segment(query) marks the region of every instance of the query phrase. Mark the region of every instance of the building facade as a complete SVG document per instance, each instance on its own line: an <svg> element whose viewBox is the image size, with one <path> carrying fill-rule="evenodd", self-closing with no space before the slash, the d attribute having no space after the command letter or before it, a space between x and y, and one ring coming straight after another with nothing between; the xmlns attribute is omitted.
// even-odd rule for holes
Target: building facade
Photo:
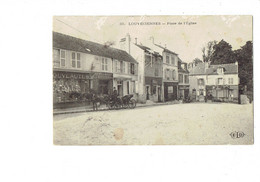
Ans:
<svg viewBox="0 0 260 182"><path fill-rule="evenodd" d="M239 95L239 83L238 70L238 66L237 61L236 63L216 65L210 65L207 63L202 63L191 69L189 77L190 81L190 90L191 94L195 97L197 101L205 101L205 99L210 98L207 96L212 96L214 100L221 101L230 101L237 102Z"/></svg>
<svg viewBox="0 0 260 182"><path fill-rule="evenodd" d="M160 45L154 43L152 38L152 40L153 44L155 45L155 49L161 53L163 58L163 85L162 89L163 95L163 101L170 101L177 100L178 98L178 55L172 51L171 51L165 47L163 47Z"/></svg>
<svg viewBox="0 0 260 182"><path fill-rule="evenodd" d="M180 59L179 58L178 65L179 80L178 91L179 93L178 94L180 99L185 99L189 97L189 72L188 70L187 63L184 62Z"/></svg>
<svg viewBox="0 0 260 182"><path fill-rule="evenodd" d="M136 85L136 89L138 93L138 101L143 102L147 101L148 100L155 102L160 102L163 100L162 87L162 78L163 74L162 65L162 56L157 52L155 52L150 48L141 44L137 44L137 38L135 42L132 42L129 34L127 34L126 37L121 39L120 44L120 48L123 50L127 51L138 63L137 74L138 72L138 84Z"/></svg>
<svg viewBox="0 0 260 182"><path fill-rule="evenodd" d="M124 51L96 43L80 39L70 36L55 32L53 32L53 100L54 104L59 103L75 102L79 98L75 95L81 95L93 91L100 95L112 94L113 87L120 89L119 94L124 95L130 93L135 93L135 86L137 83L137 72L133 70L139 65L132 57ZM117 62L120 66L115 67ZM121 84L121 86L117 85Z"/></svg>

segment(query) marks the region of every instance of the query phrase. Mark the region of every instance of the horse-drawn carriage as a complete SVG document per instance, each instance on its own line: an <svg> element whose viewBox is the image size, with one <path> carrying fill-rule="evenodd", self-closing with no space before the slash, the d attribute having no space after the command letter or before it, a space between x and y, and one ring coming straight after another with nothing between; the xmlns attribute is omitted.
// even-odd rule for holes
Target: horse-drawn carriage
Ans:
<svg viewBox="0 0 260 182"><path fill-rule="evenodd" d="M121 97L117 96L116 97L112 95L99 95L94 92L90 92L90 93L83 94L75 93L71 94L70 98L71 97L73 97L80 101L92 103L93 107L93 110L98 110L98 108L102 105L107 105L105 106L109 109L123 109L130 108L132 109L136 107L136 101L133 97L133 94L126 95Z"/></svg>

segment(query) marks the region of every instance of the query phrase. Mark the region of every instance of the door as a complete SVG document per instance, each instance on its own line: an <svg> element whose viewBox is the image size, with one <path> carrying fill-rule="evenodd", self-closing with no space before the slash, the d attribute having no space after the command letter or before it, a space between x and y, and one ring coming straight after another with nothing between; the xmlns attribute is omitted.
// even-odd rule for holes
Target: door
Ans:
<svg viewBox="0 0 260 182"><path fill-rule="evenodd" d="M158 102L161 102L161 88L162 87L158 86Z"/></svg>
<svg viewBox="0 0 260 182"><path fill-rule="evenodd" d="M173 87L173 93L172 100L177 100L177 90L178 92L177 87L175 84Z"/></svg>
<svg viewBox="0 0 260 182"><path fill-rule="evenodd" d="M118 93L119 96L123 96L123 86L122 85L118 85L117 87Z"/></svg>
<svg viewBox="0 0 260 182"><path fill-rule="evenodd" d="M146 86L146 100L149 100L149 86Z"/></svg>
<svg viewBox="0 0 260 182"><path fill-rule="evenodd" d="M189 90L187 89L185 89L184 92L184 98L187 98L189 94Z"/></svg>
<svg viewBox="0 0 260 182"><path fill-rule="evenodd" d="M164 88L164 95L165 101L168 101L168 86L165 85Z"/></svg>

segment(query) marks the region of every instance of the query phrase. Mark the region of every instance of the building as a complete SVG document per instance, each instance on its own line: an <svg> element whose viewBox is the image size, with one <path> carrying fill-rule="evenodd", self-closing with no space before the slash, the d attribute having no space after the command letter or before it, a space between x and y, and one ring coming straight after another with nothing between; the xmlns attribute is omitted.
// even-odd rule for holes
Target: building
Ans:
<svg viewBox="0 0 260 182"><path fill-rule="evenodd" d="M155 45L154 40L152 37L152 42L155 46L154 47L155 50L162 54L163 60L163 88L162 86L163 100L166 101L170 101L177 100L178 98L178 55L174 52L158 44L156 44Z"/></svg>
<svg viewBox="0 0 260 182"><path fill-rule="evenodd" d="M208 63L201 63L191 69L189 77L190 81L190 91L197 101L205 101L206 96L212 95L214 100L221 101L233 101L237 102L239 95L239 90L238 63L225 64L215 65L211 65Z"/></svg>
<svg viewBox="0 0 260 182"><path fill-rule="evenodd" d="M178 92L179 92L178 94L179 98L185 99L186 98L189 96L189 73L187 65L187 63L183 62L179 57L178 66L179 79L178 88Z"/></svg>
<svg viewBox="0 0 260 182"><path fill-rule="evenodd" d="M70 36L55 32L53 32L53 104L75 102L79 98L74 96L90 92L91 89L98 94L103 95L112 93L114 87L119 90L120 95L124 95L130 93L135 93L135 86L137 83L137 73L136 69L139 64L128 53L119 49L112 48L108 46L93 42L80 39Z"/></svg>
<svg viewBox="0 0 260 182"><path fill-rule="evenodd" d="M126 51L134 57L134 58L138 63L138 83L137 87L138 97L138 101L143 102L147 100L153 101L154 102L158 102L162 101L163 98L162 93L162 75L163 77L162 68L162 56L157 52L155 52L150 48L141 44L141 43L137 44L137 39L135 39L135 42L132 42L129 34L127 34L126 37L121 39L120 43L120 47L121 49Z"/></svg>

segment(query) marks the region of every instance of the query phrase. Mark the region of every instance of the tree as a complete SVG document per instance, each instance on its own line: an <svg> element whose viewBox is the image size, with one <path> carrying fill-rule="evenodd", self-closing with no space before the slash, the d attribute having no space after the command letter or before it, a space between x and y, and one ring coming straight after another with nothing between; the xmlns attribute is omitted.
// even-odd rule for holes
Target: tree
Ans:
<svg viewBox="0 0 260 182"><path fill-rule="evenodd" d="M208 42L206 46L202 48L202 54L203 52L202 58L203 56L203 62L209 62L210 64L212 57L212 56L214 52L214 47L217 43L217 41L211 41L209 42Z"/></svg>
<svg viewBox="0 0 260 182"><path fill-rule="evenodd" d="M210 60L212 64L223 64L234 63L236 61L234 52L232 50L232 46L228 43L222 39L222 40L213 46L213 52Z"/></svg>
<svg viewBox="0 0 260 182"><path fill-rule="evenodd" d="M195 66L199 65L197 64L204 62L198 58L196 58L191 62L194 63Z"/></svg>
<svg viewBox="0 0 260 182"><path fill-rule="evenodd" d="M253 89L253 44L251 41L247 41L245 45L241 47L242 48L235 51L234 50L235 57L238 62L239 75L240 81L240 85L245 86L247 86L248 90L252 91Z"/></svg>

